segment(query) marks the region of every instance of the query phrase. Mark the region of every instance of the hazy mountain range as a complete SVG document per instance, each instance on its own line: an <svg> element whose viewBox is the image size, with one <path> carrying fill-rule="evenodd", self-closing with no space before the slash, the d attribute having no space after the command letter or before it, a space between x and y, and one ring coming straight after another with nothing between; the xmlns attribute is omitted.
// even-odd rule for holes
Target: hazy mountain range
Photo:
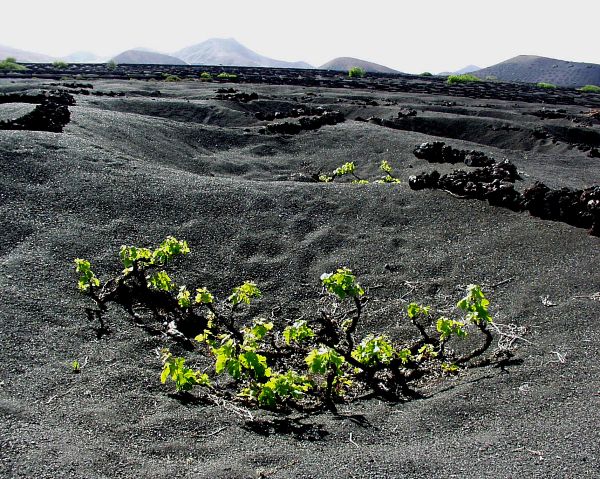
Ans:
<svg viewBox="0 0 600 479"><path fill-rule="evenodd" d="M290 62L272 59L259 54L247 48L232 38L224 39L213 38L198 44L184 48L174 53L175 56L190 64L205 65L223 65L278 68L313 68L313 66L305 62Z"/></svg>
<svg viewBox="0 0 600 479"><path fill-rule="evenodd" d="M232 38L213 38L169 54L156 52L142 47L129 50L108 58L99 56L91 52L77 52L62 58L59 58L0 45L0 58L13 57L24 63L48 63L59 59L72 63L100 63L112 59L118 63L127 64L140 64L211 65L309 69L314 67L306 62L300 61L293 62L273 59L256 53ZM502 81L535 83L546 82L568 87L577 87L585 85L600 85L600 65L591 63L573 62L531 55L521 55L492 66L482 69L472 64L454 72L443 72L438 75L447 75L453 73L471 73L483 79L493 78ZM359 67L368 72L391 73L399 73L398 71L383 65L351 57L338 57L318 67L320 69L346 71L353 67Z"/></svg>
<svg viewBox="0 0 600 479"><path fill-rule="evenodd" d="M60 59L67 62L72 63L99 63L106 62L109 58L100 56L92 52L86 51L79 51L68 55Z"/></svg>
<svg viewBox="0 0 600 479"><path fill-rule="evenodd" d="M17 61L29 63L47 63L55 60L57 58L46 55L22 50L14 48L8 46L0 45L0 60L9 57L13 57L17 59Z"/></svg>
<svg viewBox="0 0 600 479"><path fill-rule="evenodd" d="M159 53L145 50L135 49L127 50L112 58L113 61L120 64L153 64L176 65L186 65L187 63L183 60L174 56Z"/></svg>
<svg viewBox="0 0 600 479"><path fill-rule="evenodd" d="M469 65L467 66L462 68L458 70L451 72L442 72L438 73L438 75L442 75L459 74L465 74L474 72L480 70L481 68L475 65Z"/></svg>

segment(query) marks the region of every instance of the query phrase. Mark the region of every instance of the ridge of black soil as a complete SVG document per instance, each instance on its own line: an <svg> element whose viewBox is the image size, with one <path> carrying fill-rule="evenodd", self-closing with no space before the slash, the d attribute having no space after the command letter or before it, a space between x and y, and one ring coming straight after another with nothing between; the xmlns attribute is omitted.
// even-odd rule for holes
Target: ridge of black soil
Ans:
<svg viewBox="0 0 600 479"><path fill-rule="evenodd" d="M184 65L142 65L126 64L113 66L105 64L72 64L66 68L59 68L52 64L31 63L25 65L28 70L20 72L0 71L0 78L43 78L59 80L66 74L81 80L98 79L119 79L160 80L168 76L191 80L198 80L201 74L207 72L212 76L211 82L224 83L232 82L232 78L217 78L220 73L235 75L234 82L252 84L292 85L309 87L359 89L382 92L391 92L420 93L481 99L493 99L519 102L569 105L580 104L592 104L600 107L600 95L583 93L571 88L540 89L536 84L485 81L451 85L447 84L445 77L428 77L398 73L381 73L371 72L364 78L348 78L348 73L329 70L307 69Z"/></svg>
<svg viewBox="0 0 600 479"><path fill-rule="evenodd" d="M0 95L0 104L11 103L31 103L38 104L35 109L20 117L15 119L0 121L0 130L17 130L44 131L62 133L64 126L70 122L70 112L67 106L76 104L73 96L63 91L51 91L35 95L30 95L8 94Z"/></svg>

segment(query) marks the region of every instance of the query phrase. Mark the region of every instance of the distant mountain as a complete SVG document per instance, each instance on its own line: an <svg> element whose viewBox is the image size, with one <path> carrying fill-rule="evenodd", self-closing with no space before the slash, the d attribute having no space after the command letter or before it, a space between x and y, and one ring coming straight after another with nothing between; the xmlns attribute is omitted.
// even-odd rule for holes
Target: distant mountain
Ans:
<svg viewBox="0 0 600 479"><path fill-rule="evenodd" d="M172 56L155 52L142 50L127 50L112 58L117 64L153 64L176 65L186 65L187 63L179 58Z"/></svg>
<svg viewBox="0 0 600 479"><path fill-rule="evenodd" d="M600 85L600 65L596 64L567 61L531 55L521 55L495 65L473 72L473 74L481 78L492 77L502 81L535 83L545 82L567 87L579 87L585 85Z"/></svg>
<svg viewBox="0 0 600 479"><path fill-rule="evenodd" d="M161 53L157 51L146 47L143 47L139 46L141 47L137 47L130 49L133 50L144 52L146 52Z"/></svg>
<svg viewBox="0 0 600 479"><path fill-rule="evenodd" d="M481 68L475 65L469 65L465 67L460 69L453 72L441 72L437 75L445 76L453 74L465 74L480 70Z"/></svg>
<svg viewBox="0 0 600 479"><path fill-rule="evenodd" d="M50 63L57 59L56 58L46 55L38 53L21 50L6 46L0 45L0 60L3 60L8 57L14 57L18 62L29 63Z"/></svg>
<svg viewBox="0 0 600 479"><path fill-rule="evenodd" d="M341 71L347 71L354 67L358 67L363 69L367 72L384 73L399 73L398 71L382 65L351 57L338 57L320 66L319 69Z"/></svg>
<svg viewBox="0 0 600 479"><path fill-rule="evenodd" d="M99 56L92 52L84 51L79 51L70 54L62 58L65 61L71 63L102 63L107 59Z"/></svg>
<svg viewBox="0 0 600 479"><path fill-rule="evenodd" d="M261 55L247 48L232 38L225 39L213 38L199 44L187 47L174 53L175 56L184 60L190 64L207 65L241 66L260 67L283 68L299 68L308 69L313 67L307 63L303 62L289 62L272 59Z"/></svg>
<svg viewBox="0 0 600 479"><path fill-rule="evenodd" d="M456 74L464 74L471 73L473 72L481 69L482 68L475 65L467 65L467 66L454 72Z"/></svg>

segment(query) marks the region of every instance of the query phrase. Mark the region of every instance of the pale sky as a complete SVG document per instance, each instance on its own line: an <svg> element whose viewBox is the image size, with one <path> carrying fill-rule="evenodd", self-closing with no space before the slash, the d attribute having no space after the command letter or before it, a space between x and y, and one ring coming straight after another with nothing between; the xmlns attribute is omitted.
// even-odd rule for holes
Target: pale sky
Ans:
<svg viewBox="0 0 600 479"><path fill-rule="evenodd" d="M1 0L0 45L61 57L76 51L85 50L109 57L134 47L144 47L167 53L198 43L212 37L234 37L242 44L262 55L281 60L306 62L318 66L338 56L351 56L382 64L409 73L453 71L470 64L486 67L519 54L527 54L600 64L600 1L596 0L407 0L388 1L322 0L287 1L283 0L160 0Z"/></svg>

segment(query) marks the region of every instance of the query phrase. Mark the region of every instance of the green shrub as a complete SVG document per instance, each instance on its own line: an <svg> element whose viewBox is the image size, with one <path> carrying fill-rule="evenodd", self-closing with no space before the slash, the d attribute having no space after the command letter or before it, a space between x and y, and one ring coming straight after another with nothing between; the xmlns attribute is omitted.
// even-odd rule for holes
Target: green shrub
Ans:
<svg viewBox="0 0 600 479"><path fill-rule="evenodd" d="M195 371L185 366L185 358L174 358L167 348L161 349L161 359L163 363L163 370L161 376L161 381L163 384L169 379L175 383L176 391L181 392L189 391L196 385L210 386L210 382L207 374Z"/></svg>
<svg viewBox="0 0 600 479"><path fill-rule="evenodd" d="M433 76L431 72L424 72L419 75L421 76L425 76L430 77L428 76Z"/></svg>
<svg viewBox="0 0 600 479"><path fill-rule="evenodd" d="M0 70L15 71L23 71L28 69L23 65L21 65L17 63L15 58L13 57L8 57L4 60L0 62Z"/></svg>
<svg viewBox="0 0 600 479"><path fill-rule="evenodd" d="M208 72L205 71L200 74L200 78L203 80L208 80L212 79L212 75Z"/></svg>
<svg viewBox="0 0 600 479"><path fill-rule="evenodd" d="M368 180L359 177L356 173L356 166L354 162L346 162L346 163L332 171L331 173L319 174L318 177L318 182L328 183L348 175L354 178L351 181L352 184L369 184ZM392 167L386 160L382 160L379 168L385 174L381 178L374 181L374 183L401 183L400 179L394 176Z"/></svg>
<svg viewBox="0 0 600 479"><path fill-rule="evenodd" d="M106 68L109 70L114 70L117 68L117 64L115 60L109 60L106 64Z"/></svg>
<svg viewBox="0 0 600 479"><path fill-rule="evenodd" d="M222 72L217 75L217 78L222 79L236 79L238 75L225 72Z"/></svg>
<svg viewBox="0 0 600 479"><path fill-rule="evenodd" d="M586 85L582 87L577 90L583 92L588 93L600 93L600 86L592 85Z"/></svg>
<svg viewBox="0 0 600 479"><path fill-rule="evenodd" d="M166 347L161 350L162 371L160 382L172 381L177 392L188 392L197 386L206 399L218 404L234 400L253 406L281 409L295 408L300 411L321 406L334 408L333 402L356 400L369 390L379 397L395 401L416 395L409 384L421 384L428 379L437 380L441 374L456 374L464 368L488 364L495 359L483 356L493 343L493 331L497 331L489 311L489 303L479 286L469 285L466 296L457 303L457 320L442 316L435 321L431 308L410 303L405 318L421 333L419 338L394 338L387 335L370 333L359 327L366 303L365 290L348 267L321 275L322 299L316 299L314 311L306 310L301 318L291 322L266 311L263 318L256 310L261 306L252 303L263 295L255 283L246 281L220 300L205 287L197 288L198 295L193 303L189 289L170 280L168 289L150 279L168 274L159 268L190 252L187 242L169 237L155 249L122 245L119 255L124 269L121 274L100 284L87 261L76 259L76 270L80 275L78 289L94 300L99 309L93 311L104 329L103 315L110 311L108 303L118 303L130 314L137 325L172 337L197 355L194 362L204 361L202 370L186 366L187 358L175 357ZM474 333L483 337L484 343L473 349L473 342L460 346L461 339ZM153 317L144 320L136 311L145 311ZM383 170L389 174L389 165L382 165ZM377 324L376 318L370 318L370 324Z"/></svg>
<svg viewBox="0 0 600 479"><path fill-rule="evenodd" d="M79 374L81 371L81 367L82 367L78 360L73 360L70 364L72 373L77 374Z"/></svg>
<svg viewBox="0 0 600 479"><path fill-rule="evenodd" d="M351 78L362 78L366 75L366 71L362 68L358 67L351 67L348 72L348 76Z"/></svg>
<svg viewBox="0 0 600 479"><path fill-rule="evenodd" d="M79 258L74 260L76 267L76 272L80 274L80 277L78 283L78 287L81 291L86 292L90 290L91 288L100 286L100 281L91 270L90 262Z"/></svg>
<svg viewBox="0 0 600 479"><path fill-rule="evenodd" d="M346 175L350 175L354 177L354 181L362 183L368 183L367 181L362 179L356 175L355 171L356 167L354 162L346 162L341 166L337 168L330 174L320 174L317 181L327 183L334 181L336 178L340 178Z"/></svg>
<svg viewBox="0 0 600 479"><path fill-rule="evenodd" d="M554 89L558 87L555 84L543 82L540 82L536 84L537 87L545 89Z"/></svg>
<svg viewBox="0 0 600 479"><path fill-rule="evenodd" d="M393 168L391 166L386 160L382 160L380 166L380 170L386 174L380 179L375 181L375 183L401 183L400 179L394 176L393 172Z"/></svg>
<svg viewBox="0 0 600 479"><path fill-rule="evenodd" d="M163 73L163 77L164 81L169 82L179 82L182 80L179 76L170 74L167 74Z"/></svg>
<svg viewBox="0 0 600 479"><path fill-rule="evenodd" d="M447 83L452 85L453 84L480 82L483 80L471 74L458 74L456 75L449 75L447 78Z"/></svg>
<svg viewBox="0 0 600 479"><path fill-rule="evenodd" d="M63 61L57 60L52 63L53 67L59 69L65 69L69 67L69 65L68 63Z"/></svg>

